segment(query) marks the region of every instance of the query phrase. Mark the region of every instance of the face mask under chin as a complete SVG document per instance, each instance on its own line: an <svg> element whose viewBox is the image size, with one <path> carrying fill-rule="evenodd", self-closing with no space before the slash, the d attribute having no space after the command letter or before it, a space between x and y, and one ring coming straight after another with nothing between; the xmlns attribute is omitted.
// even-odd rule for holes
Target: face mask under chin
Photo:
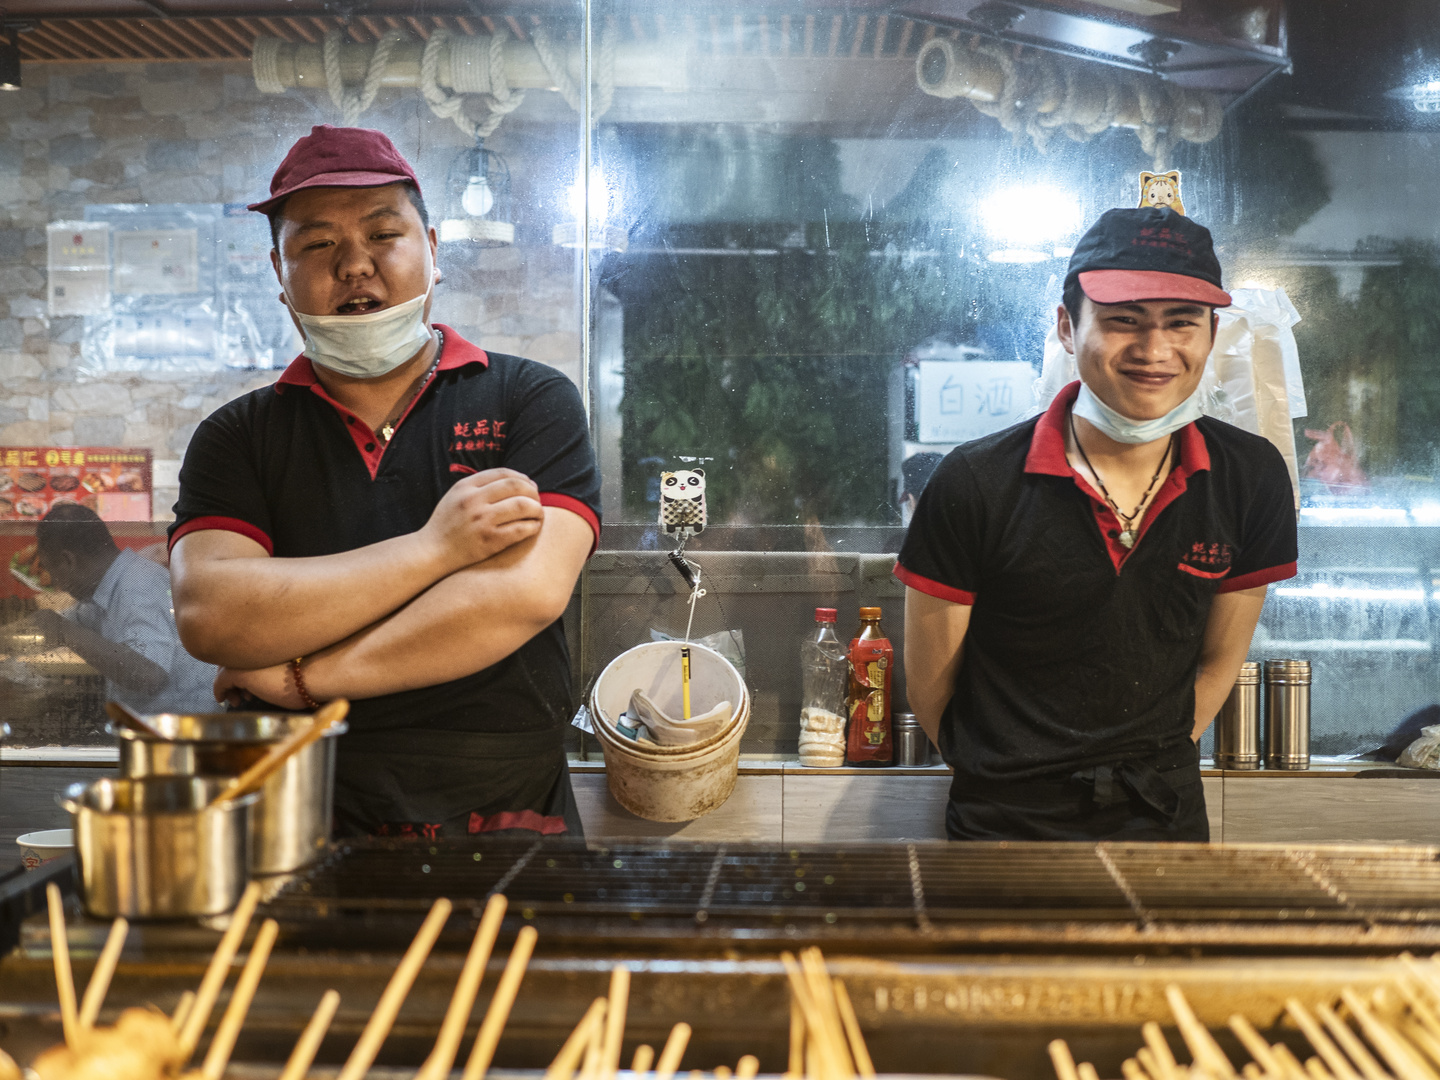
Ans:
<svg viewBox="0 0 1440 1080"><path fill-rule="evenodd" d="M378 378L399 367L416 354L431 339L432 333L425 319L425 309L434 284L423 294L393 307L362 315L309 315L295 311L293 304L288 304L303 333L305 345L303 352L312 362L339 374L361 379Z"/></svg>
<svg viewBox="0 0 1440 1080"><path fill-rule="evenodd" d="M1138 421L1125 416L1107 405L1082 381L1079 393L1073 407L1073 414L1086 420L1114 441L1134 445L1152 442L1166 437L1202 416L1198 390L1165 415L1152 420Z"/></svg>

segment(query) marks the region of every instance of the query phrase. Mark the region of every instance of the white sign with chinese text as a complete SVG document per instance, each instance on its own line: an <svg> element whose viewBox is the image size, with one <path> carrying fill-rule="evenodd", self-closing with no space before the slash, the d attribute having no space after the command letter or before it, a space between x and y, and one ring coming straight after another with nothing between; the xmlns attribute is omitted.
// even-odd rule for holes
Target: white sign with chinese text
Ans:
<svg viewBox="0 0 1440 1080"><path fill-rule="evenodd" d="M114 292L123 295L168 295L194 293L199 289L198 234L195 228L116 231L115 239Z"/></svg>
<svg viewBox="0 0 1440 1080"><path fill-rule="evenodd" d="M108 312L110 305L110 259L109 226L103 222L52 222L47 228L47 295L49 314L53 316L92 315Z"/></svg>
<svg viewBox="0 0 1440 1080"><path fill-rule="evenodd" d="M1003 429L1024 419L1030 410L1035 372L1031 365L1016 361L935 361L921 360L916 389L916 413L919 442L955 444L973 440Z"/></svg>

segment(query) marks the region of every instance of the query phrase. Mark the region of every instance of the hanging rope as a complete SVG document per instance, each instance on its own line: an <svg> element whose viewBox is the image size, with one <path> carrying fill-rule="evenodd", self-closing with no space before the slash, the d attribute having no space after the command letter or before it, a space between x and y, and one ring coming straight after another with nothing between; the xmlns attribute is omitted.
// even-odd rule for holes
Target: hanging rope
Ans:
<svg viewBox="0 0 1440 1080"><path fill-rule="evenodd" d="M381 85L391 51L406 38L400 31L384 34L375 45L360 92L347 92L344 86L341 62L341 50L344 34L340 28L334 28L326 34L323 44L322 56L328 92L336 108L340 110L343 126L355 127L360 117L373 103Z"/></svg>
<svg viewBox="0 0 1440 1080"><path fill-rule="evenodd" d="M511 90L506 74L505 63L506 32L502 31L489 37L458 38L442 27L432 32L421 55L420 87L427 104L436 116L452 119L462 132L473 138L486 138L495 131L505 116L517 109L524 100L524 90ZM447 47L449 51L453 93L440 86L437 77L440 55ZM466 94L479 97L489 112L485 118L476 120L465 113Z"/></svg>
<svg viewBox="0 0 1440 1080"><path fill-rule="evenodd" d="M563 55L557 48L543 27L535 27L531 32L532 43L546 71L564 101L578 113L584 113L581 87L570 75ZM595 72L596 89L592 105L592 117L597 118L607 112L613 102L615 79L616 30L612 22L608 21L602 31L596 59Z"/></svg>

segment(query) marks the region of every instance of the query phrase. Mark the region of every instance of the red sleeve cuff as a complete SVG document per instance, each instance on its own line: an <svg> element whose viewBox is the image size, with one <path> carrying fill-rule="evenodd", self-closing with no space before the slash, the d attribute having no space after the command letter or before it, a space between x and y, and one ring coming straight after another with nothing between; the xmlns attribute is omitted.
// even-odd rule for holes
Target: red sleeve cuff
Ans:
<svg viewBox="0 0 1440 1080"><path fill-rule="evenodd" d="M1272 567L1222 581L1217 592L1222 594L1254 588L1296 576L1298 569L1296 561L1286 564Z"/></svg>
<svg viewBox="0 0 1440 1080"><path fill-rule="evenodd" d="M918 575L897 563L893 572L895 577L908 587L936 598L961 605L974 606L977 594L955 588Z"/></svg>
<svg viewBox="0 0 1440 1080"><path fill-rule="evenodd" d="M601 528L600 519L593 509L583 502L570 496L558 493L546 492L540 494L539 499L542 506L565 509L581 517L592 529L594 537L590 554L593 555L598 548Z"/></svg>
<svg viewBox="0 0 1440 1080"><path fill-rule="evenodd" d="M168 550L173 551L174 545L184 536L196 531L218 530L235 532L255 541L265 549L267 555L273 556L273 543L270 537L263 531L249 522L234 518L221 516L207 516L189 520L176 528L171 535L168 542Z"/></svg>

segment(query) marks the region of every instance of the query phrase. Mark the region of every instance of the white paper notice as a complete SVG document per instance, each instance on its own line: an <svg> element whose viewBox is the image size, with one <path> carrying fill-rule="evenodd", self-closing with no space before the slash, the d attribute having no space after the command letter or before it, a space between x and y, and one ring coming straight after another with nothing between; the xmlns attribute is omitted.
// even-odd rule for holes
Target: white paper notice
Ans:
<svg viewBox="0 0 1440 1080"><path fill-rule="evenodd" d="M979 438L1018 423L1030 411L1035 371L1031 365L1016 361L920 361L916 403L919 442L954 444Z"/></svg>
<svg viewBox="0 0 1440 1080"><path fill-rule="evenodd" d="M110 305L110 256L108 223L56 222L47 226L47 294L49 314L53 316L96 315L108 312Z"/></svg>
<svg viewBox="0 0 1440 1080"><path fill-rule="evenodd" d="M199 269L198 258L198 230L182 229L117 231L115 239L114 292L123 295L167 295L192 293L198 290Z"/></svg>

